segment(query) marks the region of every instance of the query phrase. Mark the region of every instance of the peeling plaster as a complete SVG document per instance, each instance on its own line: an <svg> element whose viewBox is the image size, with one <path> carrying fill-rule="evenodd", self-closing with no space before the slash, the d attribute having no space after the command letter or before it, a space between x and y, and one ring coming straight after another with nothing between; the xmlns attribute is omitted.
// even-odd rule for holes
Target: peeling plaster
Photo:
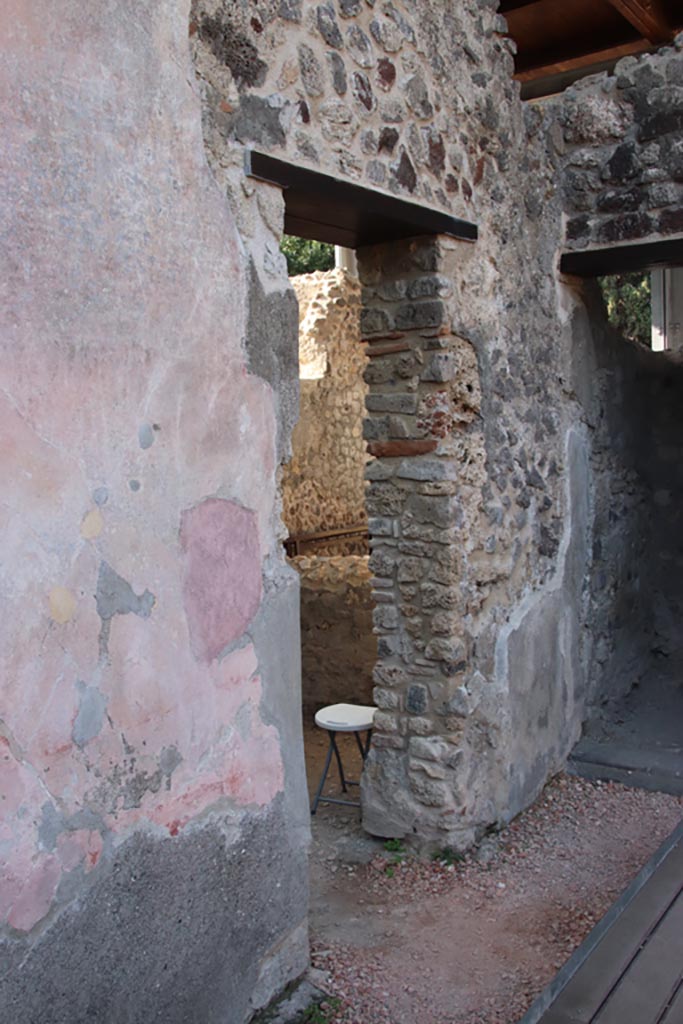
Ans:
<svg viewBox="0 0 683 1024"><path fill-rule="evenodd" d="M91 740L98 735L104 722L107 703L106 698L96 686L88 686L80 680L76 685L80 695L78 713L73 727L72 736L74 743L82 749Z"/></svg>
<svg viewBox="0 0 683 1024"><path fill-rule="evenodd" d="M102 625L99 640L100 657L107 657L111 624L113 616L132 613L144 619L150 617L155 601L154 595L147 589L140 595L136 595L129 583L111 568L105 561L100 566L95 597L98 614L102 621Z"/></svg>

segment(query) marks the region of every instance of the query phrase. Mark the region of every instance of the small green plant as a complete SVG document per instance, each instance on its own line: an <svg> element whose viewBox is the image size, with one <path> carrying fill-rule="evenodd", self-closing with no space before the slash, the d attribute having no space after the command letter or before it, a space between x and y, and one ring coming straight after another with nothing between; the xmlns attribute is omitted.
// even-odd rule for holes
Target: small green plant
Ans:
<svg viewBox="0 0 683 1024"><path fill-rule="evenodd" d="M465 858L464 854L458 851L448 847L443 849L432 854L432 860L448 866L452 866L464 862Z"/></svg>
<svg viewBox="0 0 683 1024"><path fill-rule="evenodd" d="M300 1019L300 1024L329 1024L332 1017L341 1006L341 1000L337 997L329 997L321 1003L311 1005Z"/></svg>
<svg viewBox="0 0 683 1024"><path fill-rule="evenodd" d="M407 856L408 852L403 845L401 839L390 839L385 841L384 848L387 853L391 854L390 862L385 869L385 874L389 877L393 877L395 872L395 866L403 863Z"/></svg>

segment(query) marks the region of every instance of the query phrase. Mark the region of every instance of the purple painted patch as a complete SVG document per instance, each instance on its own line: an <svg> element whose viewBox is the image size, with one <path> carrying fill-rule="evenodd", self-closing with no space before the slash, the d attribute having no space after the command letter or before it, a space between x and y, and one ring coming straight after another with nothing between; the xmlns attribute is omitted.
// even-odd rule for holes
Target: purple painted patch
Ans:
<svg viewBox="0 0 683 1024"><path fill-rule="evenodd" d="M209 662L215 659L228 644L240 637L258 609L261 598L261 563L255 514L231 501L211 497L199 505L182 513L180 539L186 558L183 597L193 653L200 660Z"/></svg>

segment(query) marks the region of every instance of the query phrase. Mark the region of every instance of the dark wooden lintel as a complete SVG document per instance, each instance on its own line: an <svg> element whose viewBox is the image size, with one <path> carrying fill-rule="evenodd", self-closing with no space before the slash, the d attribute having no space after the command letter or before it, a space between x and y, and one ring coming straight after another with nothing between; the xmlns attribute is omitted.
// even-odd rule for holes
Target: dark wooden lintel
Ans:
<svg viewBox="0 0 683 1024"><path fill-rule="evenodd" d="M659 0L606 0L614 8L646 39L653 44L669 42L673 38L674 32L669 23Z"/></svg>
<svg viewBox="0 0 683 1024"><path fill-rule="evenodd" d="M246 150L246 172L248 176L280 186L285 192L285 233L352 248L416 237L443 234L467 241L476 241L478 232L477 225L425 206L345 181L317 171L297 166L253 150Z"/></svg>
<svg viewBox="0 0 683 1024"><path fill-rule="evenodd" d="M633 271L648 270L664 266L683 266L683 237L663 240L569 252L562 254L560 261L560 270L563 274L582 277L596 277Z"/></svg>

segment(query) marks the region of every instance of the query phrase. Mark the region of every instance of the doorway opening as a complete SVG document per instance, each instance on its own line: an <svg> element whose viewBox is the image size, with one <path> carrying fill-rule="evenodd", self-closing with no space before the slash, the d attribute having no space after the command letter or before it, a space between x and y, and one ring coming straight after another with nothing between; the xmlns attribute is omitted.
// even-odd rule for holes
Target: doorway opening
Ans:
<svg viewBox="0 0 683 1024"><path fill-rule="evenodd" d="M302 700L306 764L310 801L314 798L323 771L328 745L328 734L315 725L315 712L337 703L372 706L373 671L377 658L377 638L374 632L368 517L365 504L366 468L372 458L366 451L362 433L368 387L364 378L368 358L361 337L361 289L354 250L286 235L281 243L299 305L299 419L292 434L292 457L282 471L283 519L288 532L285 547L290 563L300 577L301 611ZM345 770L351 780L358 781L363 764L354 735L341 733L337 739ZM322 824L360 819L357 809L322 802L316 812ZM342 793L337 768L333 761L322 795L359 802L358 787Z"/></svg>
<svg viewBox="0 0 683 1024"><path fill-rule="evenodd" d="M609 322L625 337L655 351L671 351L680 352L683 348L683 266L668 266L645 270L638 270L604 276L598 279L606 306Z"/></svg>
<svg viewBox="0 0 683 1024"><path fill-rule="evenodd" d="M593 462L596 487L592 582L594 636L592 692L582 738L571 756L577 772L589 778L602 778L683 795L683 573L683 441L683 366L681 355L683 308L683 268L674 265L650 267L645 266L598 279L606 302L610 329L596 317L592 327L597 395Z"/></svg>

